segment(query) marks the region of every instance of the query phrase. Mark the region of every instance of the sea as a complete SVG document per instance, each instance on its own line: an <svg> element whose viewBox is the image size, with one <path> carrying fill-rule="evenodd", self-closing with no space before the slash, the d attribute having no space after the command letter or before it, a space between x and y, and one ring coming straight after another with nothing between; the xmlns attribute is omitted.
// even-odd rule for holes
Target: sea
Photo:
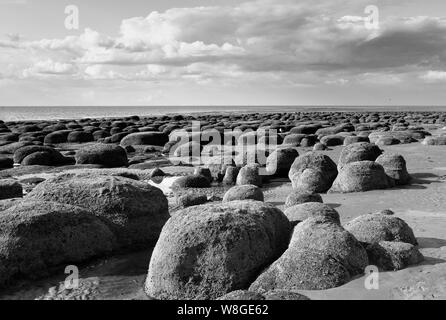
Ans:
<svg viewBox="0 0 446 320"><path fill-rule="evenodd" d="M240 113L301 112L310 112L312 111L327 112L355 111L353 112L374 111L425 111L446 112L446 106L93 106L89 107L85 106L62 106L54 107L32 106L28 107L18 106L12 107L0 107L0 120L7 121L45 120L68 119L97 118L115 118L131 116L156 116L174 114L223 114Z"/></svg>

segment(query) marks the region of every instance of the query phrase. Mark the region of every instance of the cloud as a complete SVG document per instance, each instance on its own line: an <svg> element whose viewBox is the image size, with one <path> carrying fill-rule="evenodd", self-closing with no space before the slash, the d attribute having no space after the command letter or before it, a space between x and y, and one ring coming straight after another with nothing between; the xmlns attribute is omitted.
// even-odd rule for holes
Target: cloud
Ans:
<svg viewBox="0 0 446 320"><path fill-rule="evenodd" d="M47 60L38 62L31 67L24 70L22 75L26 78L29 77L47 75L70 75L76 73L76 68L73 64L67 63L55 62L49 59Z"/></svg>
<svg viewBox="0 0 446 320"><path fill-rule="evenodd" d="M379 30L369 30L364 26L365 16L361 16L368 1L351 1L347 0L321 1L261 0L244 2L234 6L209 6L185 8L174 8L161 12L154 11L143 17L134 17L121 21L117 35L104 34L88 28L78 36L70 36L60 39L42 39L35 41L26 41L20 36L0 40L0 46L17 57L16 65L22 67L21 73L27 77L47 75L71 77L75 79L94 80L155 81L194 81L201 84L211 81L255 81L259 79L285 84L314 85L321 82L330 85L346 85L354 82L370 85L394 85L407 80L406 74L417 72L418 78L428 82L442 80L441 72L428 70L446 70L446 19L439 17L381 17ZM4 57L0 54L0 67Z"/></svg>
<svg viewBox="0 0 446 320"><path fill-rule="evenodd" d="M427 82L435 83L436 82L446 82L446 71L433 71L431 70L427 72L427 73L420 76L421 79Z"/></svg>

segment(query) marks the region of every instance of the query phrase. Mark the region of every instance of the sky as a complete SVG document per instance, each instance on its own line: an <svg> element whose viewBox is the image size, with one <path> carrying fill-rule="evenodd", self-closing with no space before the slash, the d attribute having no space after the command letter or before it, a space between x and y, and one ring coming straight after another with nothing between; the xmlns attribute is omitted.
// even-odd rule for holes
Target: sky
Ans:
<svg viewBox="0 0 446 320"><path fill-rule="evenodd" d="M238 0L0 0L0 106L112 106L215 105L412 105L446 106L446 0L434 0ZM78 28L73 28L73 11L66 11L68 6L77 8Z"/></svg>

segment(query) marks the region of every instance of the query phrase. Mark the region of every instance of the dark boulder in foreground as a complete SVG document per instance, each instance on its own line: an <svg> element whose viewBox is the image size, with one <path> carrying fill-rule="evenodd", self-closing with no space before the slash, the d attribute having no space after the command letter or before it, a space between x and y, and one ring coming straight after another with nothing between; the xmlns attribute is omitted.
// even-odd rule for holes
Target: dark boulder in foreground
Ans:
<svg viewBox="0 0 446 320"><path fill-rule="evenodd" d="M239 186L235 186L228 190L225 194L223 198L223 202L228 202L238 200L249 200L264 201L264 196L262 190L258 187L254 185L243 185Z"/></svg>
<svg viewBox="0 0 446 320"><path fill-rule="evenodd" d="M377 243L383 241L392 241L405 242L414 245L418 244L413 232L409 225L403 220L392 215L387 215L379 213L369 214L360 216L352 220L345 225L345 228L355 236L361 242L369 244Z"/></svg>
<svg viewBox="0 0 446 320"><path fill-rule="evenodd" d="M15 198L18 198L23 196L23 190L22 186L18 181L11 179L1 179L0 182L0 200Z"/></svg>
<svg viewBox="0 0 446 320"><path fill-rule="evenodd" d="M66 173L47 180L36 186L32 192L27 195L25 199L40 201L54 201L67 204L80 206L89 210L104 221L116 235L120 246L127 248L147 247L157 240L162 227L169 217L167 200L161 190L142 182L120 176L114 176L102 174L86 173Z"/></svg>
<svg viewBox="0 0 446 320"><path fill-rule="evenodd" d="M145 285L145 292L151 297L158 299L215 299L225 294L235 290L246 288L262 269L275 260L287 248L290 232L290 224L282 212L273 206L254 201L234 201L223 204L210 204L192 207L177 212L165 225L151 257L148 274Z"/></svg>
<svg viewBox="0 0 446 320"><path fill-rule="evenodd" d="M38 201L25 201L17 205L11 207L0 214L0 285L13 280L17 277L26 277L35 278L48 275L48 269L60 265L84 262L94 257L102 256L111 252L115 244L115 237L108 227L99 219L86 210L79 207L52 202Z"/></svg>
<svg viewBox="0 0 446 320"><path fill-rule="evenodd" d="M314 152L310 152L296 158L289 171L289 177L292 183L293 188L316 193L323 193L329 190L338 173L336 165L328 156Z"/></svg>
<svg viewBox="0 0 446 320"><path fill-rule="evenodd" d="M77 151L75 156L76 164L97 164L102 165L109 168L127 166L128 162L126 151L121 147L116 145L106 144L96 144L83 147Z"/></svg>

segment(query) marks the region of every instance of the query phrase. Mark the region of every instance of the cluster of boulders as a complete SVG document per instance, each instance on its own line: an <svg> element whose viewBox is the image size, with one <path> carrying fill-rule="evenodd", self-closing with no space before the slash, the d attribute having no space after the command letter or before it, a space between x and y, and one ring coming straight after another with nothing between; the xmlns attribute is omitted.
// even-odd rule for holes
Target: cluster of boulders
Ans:
<svg viewBox="0 0 446 320"><path fill-rule="evenodd" d="M273 206L256 200L242 200L238 199L227 199L221 204L213 203L190 207L177 212L169 219L162 231L151 258L145 288L147 294L154 299L218 299L224 300L307 299L295 290L323 290L343 285L356 276L363 274L368 266L372 264L383 270L399 270L422 261L423 257L416 247L417 243L412 230L404 221L392 215L391 210L361 216L342 227L337 211L320 202L307 202L290 207L285 213ZM255 186L246 186L250 193L255 193Z"/></svg>
<svg viewBox="0 0 446 320"><path fill-rule="evenodd" d="M44 275L46 271L65 263L83 262L112 253L151 247L156 242L163 226L169 217L167 199L160 189L138 180L124 172L114 174L105 170L87 170L61 174L40 183L20 201L6 205L0 215L0 286L17 278ZM22 187L14 181L6 183L2 182L0 188L3 194L3 187L17 197L22 196Z"/></svg>
<svg viewBox="0 0 446 320"><path fill-rule="evenodd" d="M425 145L442 145L444 136L431 137L420 124L445 124L446 115L441 113L311 113L248 114L244 115L136 117L112 120L102 119L32 122L0 122L0 170L31 167L63 167L62 173L45 179L27 180L34 187L25 190L21 183L11 178L0 180L0 287L17 279L44 276L53 268L64 264L81 262L115 253L151 247L155 244L145 285L146 294L157 299L306 299L294 290L328 289L342 285L364 272L366 266L373 264L384 270L398 270L422 260L413 232L406 223L388 212L383 212L361 216L343 226L337 211L322 201L321 192L360 192L409 184L411 180L403 156L382 151L379 146L423 140ZM162 191L143 180L153 180L170 174L163 161L172 155L172 163L187 166L203 153L208 156L209 163L202 163L174 180L171 190L179 190L175 204L182 209L169 212L169 203ZM293 187L285 202L284 211L264 202L266 193L261 190L271 177L290 180ZM210 188L217 183L225 188L224 198L216 199L193 190ZM337 145L343 147L337 164L322 151ZM203 140L202 133L213 128L221 137L221 144L211 144L211 139ZM190 125L191 120L201 121L201 131L196 133ZM147 162L140 152L161 155ZM279 136L259 135L264 130L277 130ZM238 137L230 136L226 129L245 132ZM300 154L295 147L310 148ZM192 139L183 141L180 131ZM71 171L63 166L78 168ZM67 149L66 144L77 145Z"/></svg>

